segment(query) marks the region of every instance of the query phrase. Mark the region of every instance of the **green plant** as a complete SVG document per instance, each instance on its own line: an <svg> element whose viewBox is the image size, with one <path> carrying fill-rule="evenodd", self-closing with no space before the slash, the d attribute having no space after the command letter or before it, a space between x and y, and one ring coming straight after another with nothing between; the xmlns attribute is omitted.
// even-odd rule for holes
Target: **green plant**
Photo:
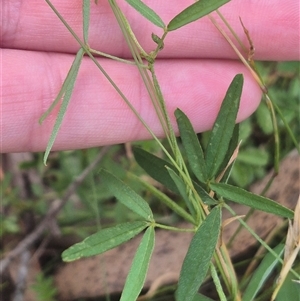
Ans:
<svg viewBox="0 0 300 301"><path fill-rule="evenodd" d="M50 277L46 277L41 273L39 273L36 277L36 282L30 287L35 291L37 298L37 300L44 301L52 301L56 300L56 296L57 292L55 287L54 286L53 279Z"/></svg>
<svg viewBox="0 0 300 301"><path fill-rule="evenodd" d="M138 42L126 18L114 0L108 1L120 26L125 39L130 49L136 66L143 80L164 131L170 151L164 146L94 57L95 54L105 55L89 47L88 40L90 1L83 0L83 41L81 41L51 3L47 1L81 46L59 93L50 109L41 117L42 122L63 96L63 101L47 147L44 160L46 161L56 137L70 100L83 56L88 55L143 124L164 152L166 159L162 159L142 149L134 149L135 159L148 174L182 198L184 206L180 206L169 197L161 193L154 187L148 187L162 202L191 224L191 228L181 229L158 223L148 203L126 184L104 169L100 173L103 183L118 200L138 217L137 221L123 223L101 230L63 252L63 260L69 261L102 253L130 239L140 233L144 232L142 240L134 258L122 295L121 300L136 300L143 286L155 240L155 228L160 228L177 231L190 231L195 233L181 270L176 296L177 301L204 300L197 292L199 287L207 276L211 275L220 299L241 300L241 290L224 244L218 244L218 240L223 241L220 235L222 208L228 209L235 217L235 213L225 201L229 200L246 205L252 208L272 213L292 220L294 215L292 211L264 197L252 194L240 188L227 183L239 146L239 127L235 125L243 84L243 75L236 75L227 91L218 115L208 139L206 149L202 147L187 116L179 108L175 112L176 118L186 159L185 160L165 106L164 100L155 71L156 58L163 47L166 36L171 32L210 13L228 1L220 0L196 2L177 15L166 26L160 17L150 8L140 1L126 1L147 19L164 30L161 37L153 34L152 38L158 46L149 53L145 52ZM271 113L276 138L278 134L274 111L268 94L251 58L248 62L238 53L254 76L265 93ZM273 250L252 231L242 219L236 217L245 228L280 262L278 254ZM227 297L221 283L221 278L228 292ZM125 60L106 55L123 63ZM275 158L278 165L278 149L276 149ZM254 288L258 290L261 283ZM297 273L293 271L294 275L299 278Z"/></svg>

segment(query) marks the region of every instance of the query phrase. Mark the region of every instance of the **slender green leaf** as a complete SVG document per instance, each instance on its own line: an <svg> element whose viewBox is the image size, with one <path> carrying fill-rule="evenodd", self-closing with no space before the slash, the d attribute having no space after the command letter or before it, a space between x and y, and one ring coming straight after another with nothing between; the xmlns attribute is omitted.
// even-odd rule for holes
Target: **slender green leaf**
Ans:
<svg viewBox="0 0 300 301"><path fill-rule="evenodd" d="M68 106L69 104L74 87L75 83L78 73L81 62L84 54L84 50L81 48L77 53L77 54L72 65L65 81L69 84L63 88L65 88L65 92L64 96L55 124L48 142L44 156L44 163L46 166L46 162L53 145L61 125Z"/></svg>
<svg viewBox="0 0 300 301"><path fill-rule="evenodd" d="M88 237L81 242L74 245L69 248L62 253L62 259L67 262L79 259L79 258L92 256L100 254L121 244L129 240L138 234L146 228L148 224L146 221L138 221L134 222L129 222L117 225L113 227L104 229Z"/></svg>
<svg viewBox="0 0 300 301"><path fill-rule="evenodd" d="M294 215L293 211L279 204L268 198L251 193L241 188L233 186L228 184L222 183L211 183L210 185L211 189L223 197L234 202L248 206L255 209L271 213L280 216L287 218L292 219Z"/></svg>
<svg viewBox="0 0 300 301"><path fill-rule="evenodd" d="M240 99L242 91L243 83L243 75L240 74L235 76L227 91L226 95L223 101L219 112L216 120L213 127L209 140L206 151L206 163L209 180L214 177L218 171L228 151L228 149L234 131L236 118L239 107Z"/></svg>
<svg viewBox="0 0 300 301"><path fill-rule="evenodd" d="M213 11L217 9L221 6L230 1L231 0L200 0L191 5L185 9L173 18L169 23L167 27L169 31L172 31L181 27L187 24L197 20Z"/></svg>
<svg viewBox="0 0 300 301"><path fill-rule="evenodd" d="M65 79L63 84L58 94L55 99L47 110L43 113L44 114L40 117L39 122L41 125L46 118L47 118L54 108L56 106L63 96L66 90L66 89L70 83L72 76L69 75L75 70L70 69L66 78Z"/></svg>
<svg viewBox="0 0 300 301"><path fill-rule="evenodd" d="M196 294L194 298L193 297L193 301L215 301L213 300L212 299L205 296L201 294Z"/></svg>
<svg viewBox="0 0 300 301"><path fill-rule="evenodd" d="M44 121L54 108L61 99L63 96L68 86L73 83L74 78L74 74L76 70L75 66L72 68L75 62L76 61L74 61L71 67L57 96L51 105L47 110L41 117L39 120L40 125L43 121ZM69 30L74 37L75 34L64 20L62 17L51 3L50 1L46 0L46 1L51 8L62 22Z"/></svg>
<svg viewBox="0 0 300 301"><path fill-rule="evenodd" d="M178 194L179 194L177 187L167 171L166 166L174 170L175 170L175 168L171 163L156 156L142 149L143 148L134 147L133 152L135 159L140 166L154 179L162 184L172 191Z"/></svg>
<svg viewBox="0 0 300 301"><path fill-rule="evenodd" d="M145 219L149 221L153 221L153 214L147 202L128 186L123 182L107 171L102 169L100 172L102 182L110 191L120 202L131 210Z"/></svg>
<svg viewBox="0 0 300 301"><path fill-rule="evenodd" d="M161 18L149 7L139 0L126 0L126 2L132 6L134 8L142 15L151 22L157 26L163 28L165 27L165 25Z"/></svg>
<svg viewBox="0 0 300 301"><path fill-rule="evenodd" d="M274 255L270 253L267 254L262 261L259 266L255 271L251 278L251 279L244 293L243 297L243 301L250 301L254 300L255 297L265 282L269 277L278 262L280 257L283 252L284 248L284 244L281 244L274 248L274 253L275 251L277 255L278 253L278 258L274 257Z"/></svg>
<svg viewBox="0 0 300 301"><path fill-rule="evenodd" d="M188 160L190 166L192 171L199 181L205 183L207 180L206 163L205 163L203 151L196 134L193 128L191 123L188 118L181 110L177 109L175 113L176 118L180 133L181 138Z"/></svg>
<svg viewBox="0 0 300 301"><path fill-rule="evenodd" d="M88 44L88 35L90 19L90 0L83 0L83 31L84 43L87 44Z"/></svg>
<svg viewBox="0 0 300 301"><path fill-rule="evenodd" d="M195 297L199 288L205 277L218 240L221 224L221 207L216 206L203 222L195 234L192 240L185 258L183 264L180 275L177 292L176 291L177 301L192 301Z"/></svg>
<svg viewBox="0 0 300 301"><path fill-rule="evenodd" d="M214 199L207 193L203 187L197 183L195 182L193 182L194 187L196 190L202 201L207 205L215 205L219 203Z"/></svg>
<svg viewBox="0 0 300 301"><path fill-rule="evenodd" d="M212 262L210 264L210 274L212 278L214 285L219 297L220 301L227 301L227 299L225 295L224 290L221 283L220 274L219 276L216 268ZM231 277L234 276L230 272L228 276L232 279ZM234 291L233 294L234 295L235 295ZM234 288L233 290L235 290Z"/></svg>
<svg viewBox="0 0 300 301"><path fill-rule="evenodd" d="M236 124L234 128L233 132L228 148L227 152L223 161L217 173L219 175L226 167L233 153L238 145L239 141L239 124ZM233 165L232 163L231 167L228 168L223 177L221 181L223 182L227 182Z"/></svg>
<svg viewBox="0 0 300 301"><path fill-rule="evenodd" d="M190 199L189 198L187 191L187 187L183 181L176 173L174 170L168 167L166 167L166 168L177 187L180 193L180 194L185 202L185 203L191 214L194 218L196 215L196 213L192 203Z"/></svg>
<svg viewBox="0 0 300 301"><path fill-rule="evenodd" d="M134 257L131 268L127 277L125 284L120 301L133 301L137 299L143 287L147 273L150 261L154 246L155 240L155 235L153 227L149 227L146 231L141 241L137 251Z"/></svg>

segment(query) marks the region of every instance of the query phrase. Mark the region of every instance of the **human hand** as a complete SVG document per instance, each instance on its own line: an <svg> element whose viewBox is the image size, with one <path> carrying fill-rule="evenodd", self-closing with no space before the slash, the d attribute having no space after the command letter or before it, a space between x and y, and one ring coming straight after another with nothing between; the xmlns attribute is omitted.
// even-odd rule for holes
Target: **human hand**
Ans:
<svg viewBox="0 0 300 301"><path fill-rule="evenodd" d="M70 67L79 46L71 35L44 1L15 1L3 0L1 55L2 59L1 152L41 151L45 149L57 115L58 107L40 126L38 120L55 98ZM192 122L197 133L208 129L212 126L225 93L233 77L238 73L244 73L245 80L238 121L245 119L255 110L261 98L261 91L248 71L237 59L236 55L207 17L169 33L163 50L159 55L155 68L171 117L177 107L184 111ZM82 62L71 101L53 149L57 150L83 148L149 138L149 134L89 58L85 57ZM299 3L295 0L277 0L267 1L233 0L220 9L246 46L248 42L239 21L239 15L249 31L256 50L254 59L259 60L299 60ZM159 137L164 135L136 68L103 58L98 58L100 63L113 79L152 129ZM130 54L117 23L107 1L99 1L98 7L92 3L89 42L92 48L114 55L129 58ZM139 41L146 51L153 50L155 46L150 37L152 32L161 35L161 30L145 20L125 3L120 1L120 6L124 10ZM82 35L81 1L53 1L54 5L80 37ZM170 6L167 2L155 1L149 2L154 10L159 14L166 24L191 2L177 0Z"/></svg>

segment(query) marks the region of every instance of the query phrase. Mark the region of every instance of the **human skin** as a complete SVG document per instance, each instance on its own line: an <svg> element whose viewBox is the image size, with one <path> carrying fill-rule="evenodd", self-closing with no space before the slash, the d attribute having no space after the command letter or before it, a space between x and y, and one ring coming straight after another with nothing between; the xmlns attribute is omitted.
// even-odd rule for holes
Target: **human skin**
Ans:
<svg viewBox="0 0 300 301"><path fill-rule="evenodd" d="M71 65L79 45L53 12L45 1L18 1L2 0L1 73L1 152L43 151L47 145L59 107L55 109L42 125L37 122L55 98ZM234 76L241 72L244 76L244 87L237 122L241 121L253 113L261 99L261 91L249 72L238 60L236 55L208 18L206 17L168 34L164 48L155 64L156 73L175 129L176 127L173 111L178 107L186 113L193 124L195 131L200 132L211 128L227 89ZM66 115L52 150L61 150L85 148L151 138L149 134L120 97L88 57L84 57ZM258 60L299 60L299 0L271 0L267 1L255 0L233 0L219 9L245 44L249 45L239 20L241 17L251 36L256 50L254 58ZM156 135L163 138L163 133L146 91L135 67L103 58L97 59L124 93ZM92 48L124 58L130 58L130 54L117 23L107 1L99 0L96 6L92 1L89 37L89 43ZM123 1L118 1L139 41L146 51L152 51L156 47L151 38L152 31L160 36L162 31L143 18ZM81 1L61 1L53 0L53 4L79 36L82 37ZM169 1L145 1L159 14L166 24L184 8L194 1L173 0L171 7Z"/></svg>

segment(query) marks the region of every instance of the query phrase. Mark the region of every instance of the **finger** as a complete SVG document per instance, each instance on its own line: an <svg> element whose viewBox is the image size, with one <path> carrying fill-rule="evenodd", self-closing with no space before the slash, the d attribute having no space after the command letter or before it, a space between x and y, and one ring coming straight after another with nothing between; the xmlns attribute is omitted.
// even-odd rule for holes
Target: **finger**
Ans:
<svg viewBox="0 0 300 301"><path fill-rule="evenodd" d="M56 118L58 106L51 115L40 126L37 121L50 105L57 94L72 62L74 55L11 50L2 50L3 74L7 75L2 80L2 116L1 120L2 152L41 151L45 149ZM261 93L257 85L243 65L235 61L199 60L171 60L157 60L156 71L173 125L176 129L176 124L173 113L176 108L183 110L191 120L197 132L208 130L212 126L228 87L234 76L238 73L243 73L245 77L245 83L238 118L238 122L246 118L256 109L261 97ZM66 115L54 146L56 150L83 148L151 138L148 132L89 58L84 57ZM162 138L163 132L145 88L135 67L118 63L110 60L99 59L100 62L156 135Z"/></svg>
<svg viewBox="0 0 300 301"><path fill-rule="evenodd" d="M241 17L252 38L256 50L255 59L266 60L294 60L299 59L299 1L291 0L256 1L234 0L221 7L221 11L246 46L250 45L238 18ZM2 47L10 48L74 53L78 50L79 45L50 8L45 1L14 1L4 0L3 8L2 35ZM164 48L159 57L198 58L236 58L236 55L228 44L207 17L168 34ZM118 25L109 6L108 1L99 1L98 6L91 0L91 23L89 33L89 42L92 48L118 56L128 57L130 54ZM146 20L124 2L120 0L120 4L142 46L148 51L154 50L155 45L151 38L151 32L162 35L162 30L156 27ZM82 39L82 5L80 1L64 1L52 0L53 4L74 30L78 36ZM187 1L178 0L173 2L171 6L169 1L148 1L150 6L160 15L166 24L178 13L191 3ZM219 20L215 13L213 15Z"/></svg>

